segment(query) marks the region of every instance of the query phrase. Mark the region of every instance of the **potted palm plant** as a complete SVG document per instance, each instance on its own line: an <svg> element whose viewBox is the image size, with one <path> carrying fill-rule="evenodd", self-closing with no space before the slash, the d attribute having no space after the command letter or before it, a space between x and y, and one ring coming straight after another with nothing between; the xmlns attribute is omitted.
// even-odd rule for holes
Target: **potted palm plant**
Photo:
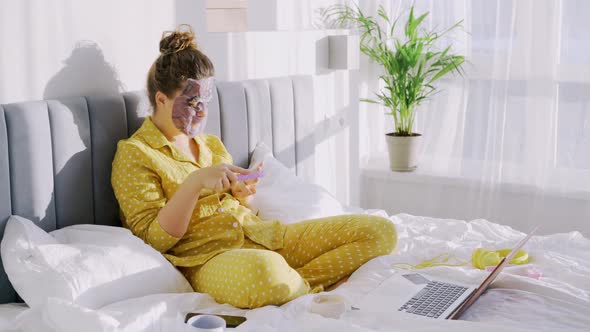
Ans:
<svg viewBox="0 0 590 332"><path fill-rule="evenodd" d="M375 93L376 99L361 99L365 102L381 104L388 109L387 114L393 117L395 131L386 134L390 159L390 168L395 171L411 171L417 168L421 134L413 132L417 106L431 97L437 90L435 82L448 74L454 72L462 76L462 66L465 60L464 56L452 54L450 45L443 49L437 48L436 42L447 33L461 25L462 21L443 31L426 30L422 25L428 13L415 17L412 5L400 38L396 37L396 26L401 17L391 20L382 6L377 10L378 18L365 15L358 6L354 7L338 5L330 8L325 14L332 20L349 27L358 28L360 35L360 51L383 68L383 74L378 77L384 84L384 89Z"/></svg>

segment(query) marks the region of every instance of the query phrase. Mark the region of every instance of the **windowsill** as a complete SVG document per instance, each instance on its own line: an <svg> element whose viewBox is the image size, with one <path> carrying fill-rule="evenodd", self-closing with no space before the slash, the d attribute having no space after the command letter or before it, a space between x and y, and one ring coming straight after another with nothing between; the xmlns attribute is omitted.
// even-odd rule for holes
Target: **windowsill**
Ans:
<svg viewBox="0 0 590 332"><path fill-rule="evenodd" d="M565 175L557 169L552 176L560 179L553 181L554 185L541 187L509 180L490 180L491 174L484 173L482 166L475 162L453 161L442 167L435 168L430 166L430 158L423 157L416 170L412 172L396 172L390 170L387 152L382 155L371 157L361 168L361 176L396 183L409 183L456 187L469 187L481 189L491 189L506 192L533 194L542 193L543 196L553 196L584 200L590 200L590 186L582 185L589 182L588 172L569 172ZM421 167L419 165L429 165Z"/></svg>

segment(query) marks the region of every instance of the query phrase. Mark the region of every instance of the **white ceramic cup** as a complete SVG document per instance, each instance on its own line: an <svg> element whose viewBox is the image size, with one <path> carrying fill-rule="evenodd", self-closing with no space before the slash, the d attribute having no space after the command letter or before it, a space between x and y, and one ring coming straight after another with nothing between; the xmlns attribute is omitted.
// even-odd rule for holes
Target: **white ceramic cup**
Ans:
<svg viewBox="0 0 590 332"><path fill-rule="evenodd" d="M224 332L225 330L226 324L225 320L220 317L212 315L198 315L190 318L187 322L188 325L193 327L192 331L209 332Z"/></svg>

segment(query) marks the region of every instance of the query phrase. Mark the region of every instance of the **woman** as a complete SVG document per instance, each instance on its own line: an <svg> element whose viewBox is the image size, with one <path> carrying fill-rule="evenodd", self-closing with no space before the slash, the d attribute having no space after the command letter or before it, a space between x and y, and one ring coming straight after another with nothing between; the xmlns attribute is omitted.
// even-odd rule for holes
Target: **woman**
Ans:
<svg viewBox="0 0 590 332"><path fill-rule="evenodd" d="M212 79L214 72L212 63L194 44L194 36L189 26L188 31L177 30L164 36L160 42L160 55L149 70L147 82L148 93L154 112L131 138L119 141L113 165L112 184L121 209L122 223L137 236L159 251L186 276L195 291L210 294L216 301L242 308L254 308L270 304L279 305L305 294L318 292L344 279L369 259L391 253L396 243L396 230L390 220L366 215L349 215L313 220L287 225L277 221L261 220L247 208L247 201L256 191L256 181L238 182L236 174L247 174L253 171L233 166L231 157L218 137L202 133L206 123L208 102L213 88Z"/></svg>

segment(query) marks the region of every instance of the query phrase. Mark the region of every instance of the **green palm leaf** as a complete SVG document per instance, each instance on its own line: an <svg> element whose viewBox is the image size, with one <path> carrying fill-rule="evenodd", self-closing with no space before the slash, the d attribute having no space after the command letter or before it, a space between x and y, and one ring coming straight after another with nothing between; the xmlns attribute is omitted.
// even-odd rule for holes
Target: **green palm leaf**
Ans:
<svg viewBox="0 0 590 332"><path fill-rule="evenodd" d="M466 62L464 56L452 54L452 46L448 46L442 50L437 49L436 44L441 38L451 31L460 27L463 21L458 22L446 30L442 31L429 31L422 26L429 14L424 13L416 17L414 13L414 6L410 8L406 23L403 28L404 39L397 38L394 34L398 22L402 17L390 18L383 7L379 6L376 18L364 14L356 4L354 7L338 5L331 7L325 11L325 15L343 24L349 24L360 31L360 51L372 60L383 67L385 73L378 78L384 82L384 89L374 94L377 99L360 99L365 102L383 105L389 109L388 114L393 117L397 135L411 135L415 116L416 106L430 98L438 92L435 82L445 76L453 72L463 75L462 65Z"/></svg>

